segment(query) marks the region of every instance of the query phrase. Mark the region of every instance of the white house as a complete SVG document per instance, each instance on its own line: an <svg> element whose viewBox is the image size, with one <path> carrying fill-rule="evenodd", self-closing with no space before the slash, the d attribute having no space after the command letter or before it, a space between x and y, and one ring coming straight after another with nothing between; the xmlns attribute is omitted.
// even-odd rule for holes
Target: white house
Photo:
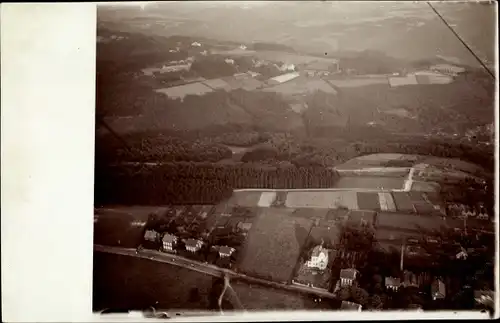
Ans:
<svg viewBox="0 0 500 323"><path fill-rule="evenodd" d="M196 252L202 248L203 242L199 240L193 239L187 239L185 243L186 250L193 252Z"/></svg>
<svg viewBox="0 0 500 323"><path fill-rule="evenodd" d="M340 273L340 278L341 286L351 286L356 278L358 273L358 271L357 270L353 268L348 268L350 269L342 269Z"/></svg>
<svg viewBox="0 0 500 323"><path fill-rule="evenodd" d="M162 241L163 249L167 251L172 251L174 250L174 246L176 243L178 239L175 235L169 234L167 233L163 236Z"/></svg>
<svg viewBox="0 0 500 323"><path fill-rule="evenodd" d="M323 248L322 245L319 245L314 248L312 252L311 258L310 260L306 262L306 266L310 268L316 268L320 270L325 270L328 264L328 250Z"/></svg>
<svg viewBox="0 0 500 323"><path fill-rule="evenodd" d="M385 284L386 288L390 289L394 291L397 291L401 285L401 281L400 278L388 277L386 277L385 280Z"/></svg>
<svg viewBox="0 0 500 323"><path fill-rule="evenodd" d="M221 246L219 249L219 255L221 258L226 257L230 257L231 255L235 250L234 248L226 246Z"/></svg>
<svg viewBox="0 0 500 323"><path fill-rule="evenodd" d="M202 45L198 42L194 42L190 45L192 46L195 47L199 47Z"/></svg>

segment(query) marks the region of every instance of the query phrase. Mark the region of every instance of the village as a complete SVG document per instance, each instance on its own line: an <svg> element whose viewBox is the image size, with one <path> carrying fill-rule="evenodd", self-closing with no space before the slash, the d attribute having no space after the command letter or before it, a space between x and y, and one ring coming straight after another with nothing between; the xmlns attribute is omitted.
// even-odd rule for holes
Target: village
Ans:
<svg viewBox="0 0 500 323"><path fill-rule="evenodd" d="M366 202L348 205L327 205L303 191L285 190L279 191L237 190L230 199L217 205L170 206L160 213L150 214L146 223L142 223L143 231L137 251L154 250L187 258L201 264L210 264L239 273L287 285L292 284L302 288L330 293L343 302L340 309L351 310L394 308L441 308L443 302L450 302L466 292L478 299L491 297L491 286L485 285L484 270L478 272L471 264L491 253L491 244L494 237L492 220L480 207L476 210L454 204L438 209L439 201L425 202L426 193L410 192L402 199L403 192L392 192L394 209L381 208L381 204ZM430 202L431 207L410 210L401 200L412 205ZM368 192L357 192L359 201L373 200ZM292 202L302 194L301 199L310 201L300 206ZM334 195L343 193L325 191L314 194ZM270 260L278 255L282 261L277 263ZM443 261L452 263L444 266Z"/></svg>

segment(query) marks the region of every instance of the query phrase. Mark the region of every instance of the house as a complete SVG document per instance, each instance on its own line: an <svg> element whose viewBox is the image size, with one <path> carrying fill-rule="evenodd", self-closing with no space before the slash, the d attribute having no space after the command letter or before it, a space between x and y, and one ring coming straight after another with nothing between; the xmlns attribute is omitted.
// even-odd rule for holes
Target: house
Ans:
<svg viewBox="0 0 500 323"><path fill-rule="evenodd" d="M442 299L444 299L446 296L446 291L445 284L439 279L438 279L434 281L431 286L431 293L433 300Z"/></svg>
<svg viewBox="0 0 500 323"><path fill-rule="evenodd" d="M341 308L340 308L341 310L352 311L356 311L361 312L362 308L363 307L359 304L352 302L346 301L342 301Z"/></svg>
<svg viewBox="0 0 500 323"><path fill-rule="evenodd" d="M229 64L233 65L234 64L234 60L229 58L226 58L225 61L228 65Z"/></svg>
<svg viewBox="0 0 500 323"><path fill-rule="evenodd" d="M239 49L244 50L248 49L247 48L245 45L241 45L240 44Z"/></svg>
<svg viewBox="0 0 500 323"><path fill-rule="evenodd" d="M159 233L154 230L146 230L144 237L145 240L147 241L154 242L158 241Z"/></svg>
<svg viewBox="0 0 500 323"><path fill-rule="evenodd" d="M328 250L323 248L322 244L320 244L313 249L310 260L306 262L306 266L310 268L316 268L320 270L325 270L328 264L329 257L328 256Z"/></svg>
<svg viewBox="0 0 500 323"><path fill-rule="evenodd" d="M199 47L202 45L198 42L194 42L190 45L192 46L195 47Z"/></svg>
<svg viewBox="0 0 500 323"><path fill-rule="evenodd" d="M340 272L340 276L341 286L351 286L355 280L358 274L358 272L357 270L353 268L348 268L350 269L342 269Z"/></svg>
<svg viewBox="0 0 500 323"><path fill-rule="evenodd" d="M230 257L231 255L235 250L234 248L226 246L221 246L218 251L219 251L219 255L221 258L226 257Z"/></svg>
<svg viewBox="0 0 500 323"><path fill-rule="evenodd" d="M401 285L401 281L400 278L388 277L386 277L385 280L385 284L386 288L390 289L394 291L397 291Z"/></svg>
<svg viewBox="0 0 500 323"><path fill-rule="evenodd" d="M194 253L200 250L203 244L203 242L199 240L195 239L187 239L185 243L186 250L187 250Z"/></svg>
<svg viewBox="0 0 500 323"><path fill-rule="evenodd" d="M162 240L162 245L164 250L169 251L174 251L174 247L177 242L178 238L174 235L166 233L163 237Z"/></svg>

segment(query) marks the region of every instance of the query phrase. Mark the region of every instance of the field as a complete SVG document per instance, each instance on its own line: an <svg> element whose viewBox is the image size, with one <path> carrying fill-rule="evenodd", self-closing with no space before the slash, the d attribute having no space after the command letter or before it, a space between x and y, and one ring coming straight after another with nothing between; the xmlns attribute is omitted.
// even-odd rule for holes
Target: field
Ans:
<svg viewBox="0 0 500 323"><path fill-rule="evenodd" d="M357 226L362 225L360 224L364 223L368 225L373 226L375 225L376 216L376 212L374 211L358 210L352 210L348 213L347 224L351 224Z"/></svg>
<svg viewBox="0 0 500 323"><path fill-rule="evenodd" d="M335 188L340 188L353 189L357 188L364 189L399 189L403 187L403 179L394 177L387 177L379 176L381 177L359 176L345 177L341 176L335 184Z"/></svg>
<svg viewBox="0 0 500 323"><path fill-rule="evenodd" d="M263 287L258 285L251 285L238 281L231 281L231 285L235 291L244 307L247 310L290 310L313 309L317 307L317 305L312 298L306 295L294 292Z"/></svg>
<svg viewBox="0 0 500 323"><path fill-rule="evenodd" d="M412 201L411 200L408 193L406 192L392 192L392 194L396 207L397 211L408 212L415 212Z"/></svg>
<svg viewBox="0 0 500 323"><path fill-rule="evenodd" d="M386 192L380 192L378 193L379 197L379 201L381 209L381 210L386 211L395 211L396 209L395 203L391 194L392 193Z"/></svg>
<svg viewBox="0 0 500 323"><path fill-rule="evenodd" d="M324 209L304 208L298 208L293 212L291 216L297 217L301 217L307 219L324 219L328 211L328 210Z"/></svg>
<svg viewBox="0 0 500 323"><path fill-rule="evenodd" d="M203 81L204 84L213 89L216 90L222 89L223 90L230 90L232 86L225 81L221 79L209 79L211 80L207 80Z"/></svg>
<svg viewBox="0 0 500 323"><path fill-rule="evenodd" d="M313 93L317 91L322 91L322 92L335 94L336 90L330 85L322 79L311 79L303 77L300 77L288 82L269 87L263 89L263 91L270 92L275 92L281 94L285 96L292 96Z"/></svg>
<svg viewBox="0 0 500 323"><path fill-rule="evenodd" d="M152 305L159 309L195 309L205 310L209 309L209 297L213 277L179 267L138 258L100 253L96 252L94 256L93 299L93 310L101 310L106 308L143 310ZM192 289L197 289L200 297L193 299L190 295Z"/></svg>
<svg viewBox="0 0 500 323"><path fill-rule="evenodd" d="M372 85L379 84L384 84L388 85L388 79L384 77L385 78L364 78L342 79L336 79L328 80L328 82L334 86L341 88L359 87Z"/></svg>
<svg viewBox="0 0 500 323"><path fill-rule="evenodd" d="M312 192L304 191L302 192L288 192L287 199L285 204L287 207L298 208L334 208L345 207L349 209L358 209L356 192L350 191L341 191L319 192Z"/></svg>
<svg viewBox="0 0 500 323"><path fill-rule="evenodd" d="M268 192L262 192L259 200L257 205L260 207L270 207L274 202L276 198L276 192L270 191Z"/></svg>
<svg viewBox="0 0 500 323"><path fill-rule="evenodd" d="M338 224L332 224L327 226L326 225L316 226L312 227L310 234L308 238L308 242L310 241L316 245L320 244L323 239L325 246L329 246L335 249L340 241L340 228Z"/></svg>
<svg viewBox="0 0 500 323"><path fill-rule="evenodd" d="M444 226L446 226L446 222L441 217L435 216L414 215L410 214L387 212L381 212L377 214L377 228L393 228L396 230L402 230L413 231L417 232L424 231L440 230Z"/></svg>
<svg viewBox="0 0 500 323"><path fill-rule="evenodd" d="M256 191L235 191L230 199L227 204L231 206L236 206L253 207L257 206L262 194L262 192Z"/></svg>
<svg viewBox="0 0 500 323"><path fill-rule="evenodd" d="M309 232L311 225L311 221L302 218L290 216L292 209L261 209L261 212L255 221L245 243L238 268L250 275L255 275L271 279L280 282L286 282L290 279L303 245Z"/></svg>
<svg viewBox="0 0 500 323"><path fill-rule="evenodd" d="M358 205L359 209L364 210L380 210L380 206L378 193L374 192L357 192L357 197Z"/></svg>
<svg viewBox="0 0 500 323"><path fill-rule="evenodd" d="M214 91L209 87L201 83L192 83L183 85L160 89L156 90L158 92L166 95L170 98L175 99L181 99L181 100L185 97L189 95L202 95Z"/></svg>

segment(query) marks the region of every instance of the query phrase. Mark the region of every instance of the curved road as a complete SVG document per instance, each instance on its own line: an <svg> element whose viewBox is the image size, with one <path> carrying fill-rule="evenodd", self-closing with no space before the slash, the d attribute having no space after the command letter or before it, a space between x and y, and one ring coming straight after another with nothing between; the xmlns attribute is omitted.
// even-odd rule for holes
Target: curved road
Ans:
<svg viewBox="0 0 500 323"><path fill-rule="evenodd" d="M138 251L134 248L126 248L111 246L100 245L94 244L94 251L135 257L169 264L182 267L202 273L217 277L227 276L229 279L236 278L244 280L249 283L262 285L273 288L284 289L289 291L300 292L316 295L323 298L327 298L336 299L335 295L327 291L303 286L279 283L253 277L227 269L218 267L208 263L203 263L173 254L152 250L145 249ZM231 293L235 293L230 284L227 289ZM238 297L232 297L234 300ZM241 303L236 305L241 305Z"/></svg>

